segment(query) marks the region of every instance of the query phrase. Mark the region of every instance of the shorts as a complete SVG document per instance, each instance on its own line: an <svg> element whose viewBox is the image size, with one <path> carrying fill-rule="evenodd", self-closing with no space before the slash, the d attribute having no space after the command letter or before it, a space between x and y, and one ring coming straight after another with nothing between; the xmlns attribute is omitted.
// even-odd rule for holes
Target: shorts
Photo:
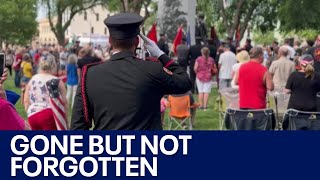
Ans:
<svg viewBox="0 0 320 180"><path fill-rule="evenodd" d="M232 79L220 79L219 82L219 87L220 91L221 89L230 88L231 87L231 83Z"/></svg>
<svg viewBox="0 0 320 180"><path fill-rule="evenodd" d="M66 65L62 64L60 66L60 70L64 70L62 71L66 70Z"/></svg>
<svg viewBox="0 0 320 180"><path fill-rule="evenodd" d="M31 78L25 77L25 76L21 78L21 82L25 84L29 84L27 83L29 82Z"/></svg>
<svg viewBox="0 0 320 180"><path fill-rule="evenodd" d="M35 114L31 115L28 119L30 125L32 130L57 130L53 113L52 109L45 109Z"/></svg>
<svg viewBox="0 0 320 180"><path fill-rule="evenodd" d="M211 93L212 86L212 82L211 81L207 82L204 82L200 81L197 77L196 82L199 94L200 93Z"/></svg>

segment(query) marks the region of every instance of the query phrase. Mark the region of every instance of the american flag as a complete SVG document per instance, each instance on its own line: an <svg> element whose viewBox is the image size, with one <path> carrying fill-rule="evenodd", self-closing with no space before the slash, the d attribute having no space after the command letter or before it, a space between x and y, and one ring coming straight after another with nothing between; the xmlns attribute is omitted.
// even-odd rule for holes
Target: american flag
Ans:
<svg viewBox="0 0 320 180"><path fill-rule="evenodd" d="M61 93L60 95L59 88L59 79L55 79L51 80L46 83L48 91L49 91L50 98L49 100L51 108L53 112L54 117L57 129L58 130L68 130L67 119L67 113L65 108L65 104L62 100Z"/></svg>
<svg viewBox="0 0 320 180"><path fill-rule="evenodd" d="M50 105L53 112L54 117L57 129L58 130L68 130L67 119L67 114L64 107L65 107L63 102L60 95L60 97L56 98L51 98L50 96Z"/></svg>

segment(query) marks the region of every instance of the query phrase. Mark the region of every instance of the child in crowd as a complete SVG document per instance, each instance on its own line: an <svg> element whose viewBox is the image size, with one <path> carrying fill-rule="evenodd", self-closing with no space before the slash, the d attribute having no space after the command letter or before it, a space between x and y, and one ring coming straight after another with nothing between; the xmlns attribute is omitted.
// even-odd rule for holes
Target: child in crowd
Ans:
<svg viewBox="0 0 320 180"><path fill-rule="evenodd" d="M68 57L67 72L67 99L70 103L70 99L72 96L71 105L73 107L74 100L76 92L78 85L78 81L77 66L77 56L74 54L73 54Z"/></svg>

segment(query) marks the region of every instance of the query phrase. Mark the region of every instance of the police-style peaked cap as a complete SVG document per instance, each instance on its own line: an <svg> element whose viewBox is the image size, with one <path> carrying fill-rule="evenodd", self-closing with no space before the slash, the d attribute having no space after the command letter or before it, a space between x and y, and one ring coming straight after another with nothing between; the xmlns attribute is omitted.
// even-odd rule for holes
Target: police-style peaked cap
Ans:
<svg viewBox="0 0 320 180"><path fill-rule="evenodd" d="M144 22L144 18L137 14L133 13L121 13L109 17L104 20L105 25L108 27L110 33L110 37L120 40L126 39L130 39L136 37L140 32L140 25Z"/></svg>

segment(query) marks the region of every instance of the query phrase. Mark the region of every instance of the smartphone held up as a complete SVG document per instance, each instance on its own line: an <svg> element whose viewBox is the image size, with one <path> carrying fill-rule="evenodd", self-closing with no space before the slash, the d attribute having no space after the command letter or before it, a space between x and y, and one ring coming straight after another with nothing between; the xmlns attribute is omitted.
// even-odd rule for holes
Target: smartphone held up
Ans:
<svg viewBox="0 0 320 180"><path fill-rule="evenodd" d="M6 65L5 60L6 60L5 55L4 53L0 53L0 77L3 75L5 67L5 63Z"/></svg>

